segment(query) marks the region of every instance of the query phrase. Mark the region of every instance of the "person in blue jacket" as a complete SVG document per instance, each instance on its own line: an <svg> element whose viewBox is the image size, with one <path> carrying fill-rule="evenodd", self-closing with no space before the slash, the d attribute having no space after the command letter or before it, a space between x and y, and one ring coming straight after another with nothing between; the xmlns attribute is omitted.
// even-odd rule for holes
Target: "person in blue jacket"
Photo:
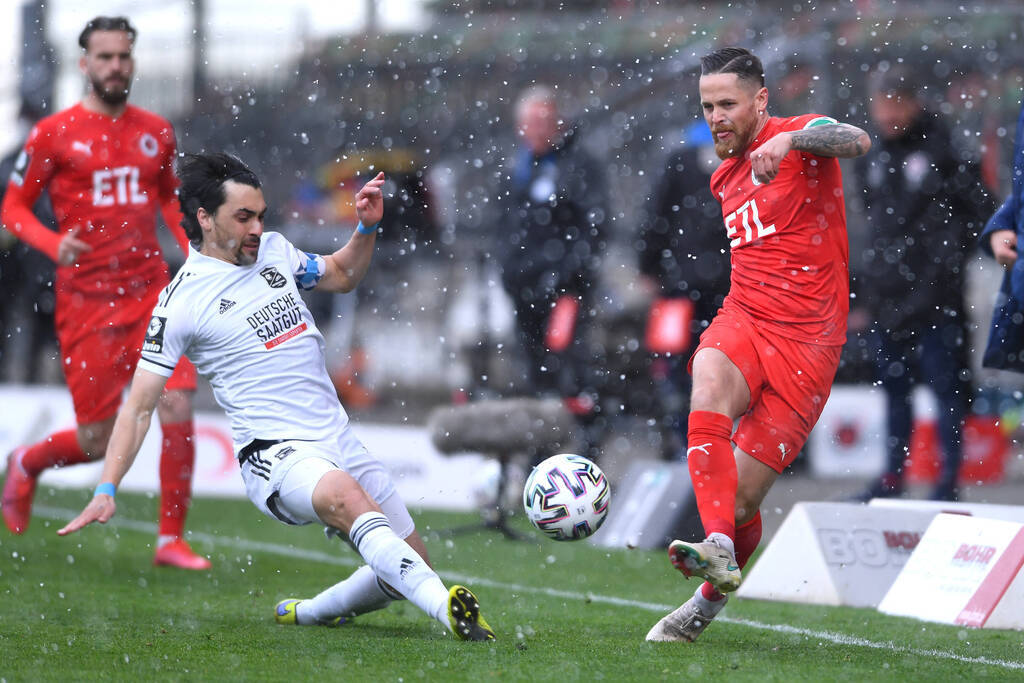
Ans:
<svg viewBox="0 0 1024 683"><path fill-rule="evenodd" d="M1012 165L1012 193L989 220L981 236L981 245L994 256L996 261L1006 270L1001 288L996 300L994 315L988 343L983 358L983 365L987 367L1024 372L1024 261L1018 260L1018 245L1024 225L1024 127L1024 107L1022 107L1017 126Z"/></svg>

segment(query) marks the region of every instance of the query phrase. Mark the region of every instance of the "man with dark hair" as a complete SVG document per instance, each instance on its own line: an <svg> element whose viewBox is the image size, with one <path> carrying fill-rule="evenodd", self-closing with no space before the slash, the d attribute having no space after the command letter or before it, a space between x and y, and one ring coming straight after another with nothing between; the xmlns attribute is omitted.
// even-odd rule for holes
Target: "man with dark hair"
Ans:
<svg viewBox="0 0 1024 683"><path fill-rule="evenodd" d="M699 87L701 106L722 163L712 176L710 189L721 205L732 261L730 291L690 360L692 380L687 457L698 509L707 537L703 542L673 541L669 547L670 561L682 574L706 579L689 600L656 624L646 636L653 641L694 641L726 603L726 594L740 587L742 569L762 537L759 507L775 480L796 458L827 400L845 339L848 306L847 235L840 168L836 157L854 157L865 153L872 143L861 129L815 114L778 119L767 114L768 95L759 58L743 48L725 48L703 58Z"/></svg>
<svg viewBox="0 0 1024 683"><path fill-rule="evenodd" d="M328 534L348 539L367 563L348 578L309 600L286 599L277 604L275 619L282 624L337 626L351 616L379 609L405 597L463 640L494 640L494 634L480 614L476 597L462 585L447 589L427 561L426 548L387 471L355 437L325 368L324 340L300 294L300 290L352 291L368 270L383 209L383 172L367 183L354 197L359 223L346 245L326 257L300 251L277 232L264 232L265 203L258 178L237 158L224 154L185 155L179 166L181 205L193 247L179 273L162 292L151 319L141 357L128 396L116 422L95 496L82 513L57 533L66 535L94 521L105 522L115 513L114 491L136 456L159 396L180 357L187 353L214 389L215 398L229 417L242 476L250 500L266 515L289 525L324 523Z"/></svg>
<svg viewBox="0 0 1024 683"><path fill-rule="evenodd" d="M22 534L28 526L37 479L46 468L81 464L103 456L123 389L130 380L146 330L146 316L170 276L156 237L156 214L159 209L184 251L188 243L181 230L173 166L175 139L171 124L159 116L128 104L133 68L134 30L126 18L97 17L87 24L80 37L83 50L79 65L88 85L82 102L44 119L33 128L12 174L2 206L2 222L13 234L57 262L56 325L64 372L74 405L78 428L59 431L32 445L16 448L8 457L2 504L3 521L13 533ZM155 564L191 569L208 569L211 562L193 552L183 538L185 518L190 502L194 453L191 395L196 386L194 368L186 361L181 363L158 407L163 435L160 466L161 504ZM43 188L48 188L59 226L57 233L44 227L31 211Z"/></svg>
<svg viewBox="0 0 1024 683"><path fill-rule="evenodd" d="M970 371L966 355L967 309L964 301L967 263L984 216L993 207L983 186L978 165L955 148L952 133L937 115L926 110L913 73L905 66L895 65L871 75L869 113L878 134L878 143L855 166L863 192L868 237L855 280L857 306L851 313L851 327L865 333L876 364L876 378L887 396L887 466L881 477L857 497L863 500L902 494L905 462L908 457L913 415L912 389L916 382L929 386L939 405L938 424L943 463L940 475L930 497L937 500L957 500L958 474L962 458L962 435L971 397Z"/></svg>

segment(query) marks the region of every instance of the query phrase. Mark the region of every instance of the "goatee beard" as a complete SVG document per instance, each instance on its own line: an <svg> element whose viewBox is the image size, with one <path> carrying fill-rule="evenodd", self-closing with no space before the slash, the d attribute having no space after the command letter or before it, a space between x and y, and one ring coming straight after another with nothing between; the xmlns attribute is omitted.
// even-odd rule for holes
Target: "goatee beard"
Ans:
<svg viewBox="0 0 1024 683"><path fill-rule="evenodd" d="M95 93L100 100L109 105L116 106L123 104L128 100L130 89L130 82L121 88L113 89L108 89L104 88L102 83L93 81L92 86Z"/></svg>

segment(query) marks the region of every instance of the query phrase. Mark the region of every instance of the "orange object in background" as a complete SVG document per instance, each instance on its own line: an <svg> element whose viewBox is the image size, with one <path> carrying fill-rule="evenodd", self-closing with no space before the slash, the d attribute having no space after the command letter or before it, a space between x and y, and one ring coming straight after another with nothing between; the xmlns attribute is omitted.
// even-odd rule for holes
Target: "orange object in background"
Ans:
<svg viewBox="0 0 1024 683"><path fill-rule="evenodd" d="M655 353L672 354L680 354L688 350L691 344L691 325L694 315L694 303L689 298L662 298L655 299L651 306L646 327L645 344L648 350Z"/></svg>
<svg viewBox="0 0 1024 683"><path fill-rule="evenodd" d="M997 416L969 415L966 420L963 437L963 460L959 478L960 484L999 483L1005 475L1005 464L1010 444ZM914 420L910 443L910 453L905 472L906 480L911 483L936 483L941 472L942 454L937 422L933 420Z"/></svg>
<svg viewBox="0 0 1024 683"><path fill-rule="evenodd" d="M556 301L549 316L545 339L545 346L552 352L561 352L566 350L573 341L580 302L577 297L570 295L562 295Z"/></svg>

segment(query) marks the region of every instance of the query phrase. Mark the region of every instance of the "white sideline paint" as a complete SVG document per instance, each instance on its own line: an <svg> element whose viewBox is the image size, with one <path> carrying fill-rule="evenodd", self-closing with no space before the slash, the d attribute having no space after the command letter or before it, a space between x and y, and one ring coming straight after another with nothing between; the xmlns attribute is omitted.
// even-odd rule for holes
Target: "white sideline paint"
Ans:
<svg viewBox="0 0 1024 683"><path fill-rule="evenodd" d="M736 619L721 615L716 621L772 632L804 636L809 639L844 645L890 651L894 653L991 666L1007 670L1024 671L1024 661L1004 660L985 657L968 657L950 651L902 647L892 642L880 642L846 634L802 628L783 624L773 624L744 619ZM662 613L674 610L678 605L662 604L588 593L506 583L459 573L443 571L439 573L445 578L475 586L483 586L518 593L532 593L573 600L583 600ZM354 554L344 555L305 550L290 546L227 537L198 532L189 532L189 538L242 550L259 551L291 558L300 558L335 565L354 567L363 563ZM107 525L116 528L121 528L156 535L157 524L115 517ZM33 513L38 516L58 520L71 520L80 511L44 506L36 506Z"/></svg>
<svg viewBox="0 0 1024 683"><path fill-rule="evenodd" d="M487 468L495 465L494 461L477 454L442 455L433 445L426 427L376 424L353 421L351 426L355 434L389 471L400 494L407 504L417 507L459 510L476 509L476 488ZM55 431L74 427L73 407L67 389L56 387L0 384L0 460L0 470L6 467L4 455L20 445L34 443ZM193 480L193 495L246 498L245 491L234 454L229 423L222 413L200 411L195 414L196 458ZM124 491L159 492L160 427L154 423L148 431L135 463L119 486ZM97 482L102 470L101 461L64 468L46 470L39 478L42 486L91 489Z"/></svg>

